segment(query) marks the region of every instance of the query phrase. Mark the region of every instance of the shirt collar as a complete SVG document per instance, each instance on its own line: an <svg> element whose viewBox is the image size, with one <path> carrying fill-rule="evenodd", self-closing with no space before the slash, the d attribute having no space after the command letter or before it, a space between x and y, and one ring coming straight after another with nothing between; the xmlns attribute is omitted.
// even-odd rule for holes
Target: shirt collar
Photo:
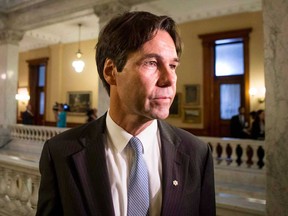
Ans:
<svg viewBox="0 0 288 216"><path fill-rule="evenodd" d="M108 113L106 119L107 133L112 142L113 146L115 147L118 152L122 152L122 151L126 146L129 141L133 136L126 131L114 122L111 118L109 112ZM157 121L153 119L153 122L139 134L138 133L137 138L139 138L143 145L144 152L145 152L145 148L149 148L150 145L157 134Z"/></svg>

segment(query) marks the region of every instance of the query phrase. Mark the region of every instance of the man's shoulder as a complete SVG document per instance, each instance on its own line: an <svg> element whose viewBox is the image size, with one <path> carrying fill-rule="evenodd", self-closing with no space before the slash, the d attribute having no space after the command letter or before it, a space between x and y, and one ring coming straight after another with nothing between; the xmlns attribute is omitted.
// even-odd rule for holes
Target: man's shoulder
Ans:
<svg viewBox="0 0 288 216"><path fill-rule="evenodd" d="M233 117L232 115L231 121L232 123L237 124L239 121L239 116L238 115L234 115Z"/></svg>
<svg viewBox="0 0 288 216"><path fill-rule="evenodd" d="M168 141L168 143L164 142L163 144L167 144L170 142L175 148L178 152L191 158L197 159L201 160L207 157L207 153L211 151L208 144L201 140L201 139L190 132L186 130L171 125L165 122L161 121L160 122L160 126L162 131L162 135L165 136L164 140ZM164 131L163 133L163 129L164 127ZM163 137L160 138L163 139Z"/></svg>
<svg viewBox="0 0 288 216"><path fill-rule="evenodd" d="M171 125L166 122L162 121L160 121L161 128L165 130L166 130L167 133L165 134L170 134L167 136L172 136L177 137L178 141L179 141L184 145L192 146L192 145L196 146L200 145L201 146L206 146L206 144L200 139L196 136L190 132L181 128Z"/></svg>
<svg viewBox="0 0 288 216"><path fill-rule="evenodd" d="M70 144L82 142L86 139L92 139L98 136L104 131L105 127L105 119L101 118L91 122L83 124L83 125L73 128L67 130L53 137L49 140L48 141L49 145L57 145L61 144L63 146L66 144Z"/></svg>

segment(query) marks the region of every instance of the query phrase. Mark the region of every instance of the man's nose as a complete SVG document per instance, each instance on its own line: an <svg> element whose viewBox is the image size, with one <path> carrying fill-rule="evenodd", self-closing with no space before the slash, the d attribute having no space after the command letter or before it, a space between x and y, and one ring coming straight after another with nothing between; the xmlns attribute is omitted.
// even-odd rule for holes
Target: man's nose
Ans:
<svg viewBox="0 0 288 216"><path fill-rule="evenodd" d="M158 83L157 81L158 86L163 87L170 86L176 83L177 79L177 76L175 70L172 70L169 65L167 66L161 66L159 69L159 76Z"/></svg>

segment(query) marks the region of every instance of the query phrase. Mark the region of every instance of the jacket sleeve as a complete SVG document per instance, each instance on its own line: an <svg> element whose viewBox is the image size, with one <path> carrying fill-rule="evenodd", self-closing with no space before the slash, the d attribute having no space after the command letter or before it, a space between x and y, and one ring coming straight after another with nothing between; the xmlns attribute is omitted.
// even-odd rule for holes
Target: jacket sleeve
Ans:
<svg viewBox="0 0 288 216"><path fill-rule="evenodd" d="M215 194L214 177L214 172L213 159L210 147L207 144L206 162L204 167L203 172L201 187L201 193L200 204L199 215L211 216L215 216L216 214Z"/></svg>
<svg viewBox="0 0 288 216"><path fill-rule="evenodd" d="M63 215L63 212L60 198L55 170L55 165L50 153L49 145L49 141L47 141L44 145L40 159L39 165L40 175L41 173L41 178L38 197L38 202L36 216L54 216Z"/></svg>

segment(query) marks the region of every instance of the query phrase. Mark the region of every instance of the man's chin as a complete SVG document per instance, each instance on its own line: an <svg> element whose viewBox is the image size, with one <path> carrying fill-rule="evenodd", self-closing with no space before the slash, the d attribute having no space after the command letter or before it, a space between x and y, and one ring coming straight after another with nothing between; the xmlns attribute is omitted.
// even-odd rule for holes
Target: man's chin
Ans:
<svg viewBox="0 0 288 216"><path fill-rule="evenodd" d="M167 118L169 115L169 111L167 110L159 110L161 111L154 112L152 115L154 119L159 119L163 120Z"/></svg>

